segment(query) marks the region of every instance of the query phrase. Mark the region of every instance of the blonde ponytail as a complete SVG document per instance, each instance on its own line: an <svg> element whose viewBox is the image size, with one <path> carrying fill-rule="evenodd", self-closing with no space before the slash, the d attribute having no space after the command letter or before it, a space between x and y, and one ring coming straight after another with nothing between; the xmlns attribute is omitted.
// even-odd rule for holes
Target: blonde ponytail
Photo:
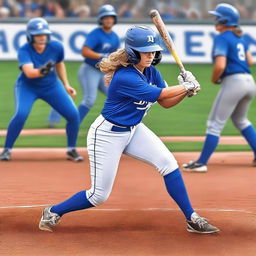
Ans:
<svg viewBox="0 0 256 256"><path fill-rule="evenodd" d="M125 50L126 49L122 49L120 50L119 50L110 54L107 58L103 58L99 64L98 65L101 71L102 72L106 73L104 77L105 83L108 86L110 83L116 70L117 70L121 67L126 67L131 64L128 61L128 56Z"/></svg>

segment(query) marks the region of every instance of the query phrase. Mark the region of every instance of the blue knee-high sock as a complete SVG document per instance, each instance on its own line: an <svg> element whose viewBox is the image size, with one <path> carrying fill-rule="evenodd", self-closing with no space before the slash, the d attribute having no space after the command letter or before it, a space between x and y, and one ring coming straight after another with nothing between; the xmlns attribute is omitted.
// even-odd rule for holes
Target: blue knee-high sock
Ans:
<svg viewBox="0 0 256 256"><path fill-rule="evenodd" d="M85 209L89 208L94 206L88 200L86 196L86 191L80 191L65 201L59 204L55 205L51 208L51 212L56 213L61 216L69 212Z"/></svg>
<svg viewBox="0 0 256 256"><path fill-rule="evenodd" d="M61 118L61 116L56 110L52 109L51 109L48 119L48 123L56 123L56 124L60 122Z"/></svg>
<svg viewBox="0 0 256 256"><path fill-rule="evenodd" d="M218 144L219 140L219 136L214 135L210 134L207 134L204 144L204 146L200 156L198 160L197 161L198 163L207 164L208 161L211 155L215 150Z"/></svg>
<svg viewBox="0 0 256 256"><path fill-rule="evenodd" d="M80 118L80 122L81 124L84 118L88 113L90 110L91 109L86 106L82 104L80 104L78 108Z"/></svg>
<svg viewBox="0 0 256 256"><path fill-rule="evenodd" d="M242 130L241 132L242 134L245 138L252 149L253 149L255 157L256 157L256 132L253 126L251 125L249 125L249 126Z"/></svg>
<svg viewBox="0 0 256 256"><path fill-rule="evenodd" d="M168 192L171 197L173 198L180 208L186 217L186 219L191 220L191 215L194 211L194 210L191 205L182 177L179 168L177 168L177 169L165 176L164 177L165 184Z"/></svg>

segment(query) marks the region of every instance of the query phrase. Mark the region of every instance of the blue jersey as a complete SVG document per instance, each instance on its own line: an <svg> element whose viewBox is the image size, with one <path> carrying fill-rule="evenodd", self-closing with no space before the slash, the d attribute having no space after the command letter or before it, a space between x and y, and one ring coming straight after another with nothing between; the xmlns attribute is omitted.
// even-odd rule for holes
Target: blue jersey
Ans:
<svg viewBox="0 0 256 256"><path fill-rule="evenodd" d="M236 35L231 31L227 31L225 32L220 34L216 36L214 40L214 44L212 54L213 59L218 56L225 56L227 59L227 64L225 69L221 77L222 78L228 75L234 74L237 73L251 73L249 67L246 56L246 52L248 49L248 45L244 39L243 38Z"/></svg>
<svg viewBox="0 0 256 256"><path fill-rule="evenodd" d="M107 54L109 54L115 51L119 48L120 43L120 39L119 38L115 32L106 33L102 28L97 28L95 29L89 33L84 44L84 46L86 46L98 53ZM96 59L85 58L85 63L92 65L94 67L100 61Z"/></svg>
<svg viewBox="0 0 256 256"><path fill-rule="evenodd" d="M136 125L141 122L142 118L154 102L156 102L158 98L161 93L162 89L166 87L166 84L162 77L160 73L155 67L151 66L145 69L143 74L134 67L135 66L130 65L130 66L122 68L116 71L109 86L107 98L104 107L102 111L102 115L109 121L115 124L123 126L132 126Z"/></svg>
<svg viewBox="0 0 256 256"><path fill-rule="evenodd" d="M50 41L47 45L45 49L42 53L38 53L34 48L32 44L27 43L21 47L18 51L18 55L19 67L21 68L23 65L31 63L33 64L34 68L39 68L45 64L50 60L56 63L62 62L64 58L64 50L63 46L60 42L56 41ZM50 86L56 82L58 76L55 70L43 77L35 78L32 79L27 77L22 71L17 80L20 82L23 82L28 85L35 87L43 87Z"/></svg>

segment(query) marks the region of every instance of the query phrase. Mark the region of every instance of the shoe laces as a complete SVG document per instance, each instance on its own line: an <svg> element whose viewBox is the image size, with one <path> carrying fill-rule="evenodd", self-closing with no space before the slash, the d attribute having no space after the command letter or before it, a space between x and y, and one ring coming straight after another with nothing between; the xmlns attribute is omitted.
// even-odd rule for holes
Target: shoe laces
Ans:
<svg viewBox="0 0 256 256"><path fill-rule="evenodd" d="M205 227L203 226L209 223L208 222L207 219L199 216L199 217L192 221L197 224L198 224L200 228L201 228Z"/></svg>
<svg viewBox="0 0 256 256"><path fill-rule="evenodd" d="M56 225L58 222L60 218L60 217L57 213L53 213L49 211L49 221L51 225Z"/></svg>

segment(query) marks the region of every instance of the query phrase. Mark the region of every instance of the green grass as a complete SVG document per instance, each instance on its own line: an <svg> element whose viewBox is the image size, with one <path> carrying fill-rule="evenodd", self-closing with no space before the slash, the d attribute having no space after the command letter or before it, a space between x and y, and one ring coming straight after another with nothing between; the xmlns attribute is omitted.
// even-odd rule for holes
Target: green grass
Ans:
<svg viewBox="0 0 256 256"><path fill-rule="evenodd" d="M203 146L203 142L167 142L169 143L165 143L165 144L171 152L190 152L201 151ZM218 145L218 146L215 151L219 152L228 151L249 151L252 149L247 145Z"/></svg>
<svg viewBox="0 0 256 256"><path fill-rule="evenodd" d="M20 136L17 140L15 144L16 147L64 147L66 144L66 135L53 135L55 136L48 135L40 136L36 135L32 136L26 136ZM165 142L165 145L173 152L182 152L201 151L204 142ZM250 147L246 145L219 145L215 151L250 151ZM86 143L86 133L83 132L79 134L77 146L80 147L85 147ZM0 145L4 144L4 137L0 137Z"/></svg>
<svg viewBox="0 0 256 256"><path fill-rule="evenodd" d="M194 73L202 85L202 91L195 97L186 99L178 105L170 109L164 109L156 103L152 108L149 113L144 119L144 123L152 129L157 135L161 136L184 135L182 136L199 135L204 135L206 126L206 121L213 101L219 89L219 85L214 85L210 83L211 69L211 65L203 64L185 65L187 69ZM0 95L0 129L6 129L15 109L13 88L17 76L19 72L16 62L11 62L0 62L0 86L1 90ZM30 115L25 125L25 128L45 128L47 125L47 120L50 107L44 101L38 100L34 105ZM65 146L66 142L65 136L52 136L51 139L46 136L34 136L30 138L29 137L19 138L15 146ZM85 136L90 125L101 111L105 97L99 92L98 98L96 103L89 114L83 122L81 127L81 131ZM77 73L80 63L74 62L70 62L65 64L67 65L68 74L71 85L77 89L78 95L74 102L78 105L82 98L81 90L77 80ZM168 84L176 84L179 71L176 64L162 64L157 67L162 73ZM235 129L229 120L223 132L223 135L239 135L239 132ZM249 117L252 123L256 123L256 103L255 99L250 108ZM191 144L189 143L177 143L177 148L182 149L183 146L187 148L194 148L199 150L200 144L196 143ZM85 138L79 137L78 145L85 145ZM65 121L63 118L61 122L57 128L65 128ZM4 138L0 138L1 146ZM254 74L256 70L254 66L253 70ZM176 143L172 143L174 146Z"/></svg>

